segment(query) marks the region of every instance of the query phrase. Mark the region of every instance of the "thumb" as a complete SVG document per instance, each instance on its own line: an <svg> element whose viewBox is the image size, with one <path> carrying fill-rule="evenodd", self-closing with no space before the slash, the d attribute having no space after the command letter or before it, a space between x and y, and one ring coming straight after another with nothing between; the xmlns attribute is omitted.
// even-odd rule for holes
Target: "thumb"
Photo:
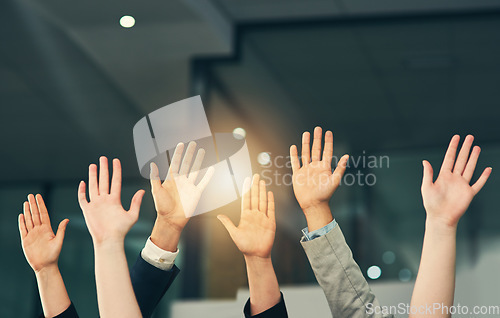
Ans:
<svg viewBox="0 0 500 318"><path fill-rule="evenodd" d="M224 226L232 238L237 228L236 227L230 219L225 215L218 215L217 217L219 220Z"/></svg>
<svg viewBox="0 0 500 318"><path fill-rule="evenodd" d="M140 208L145 191L144 190L140 190L136 192L131 201L129 212L133 214L136 220L138 219Z"/></svg>
<svg viewBox="0 0 500 318"><path fill-rule="evenodd" d="M159 170L157 165L153 162L151 162L150 167L150 184L151 182L152 191L159 186L161 186L161 181L159 175Z"/></svg>
<svg viewBox="0 0 500 318"><path fill-rule="evenodd" d="M345 154L341 158L338 163L336 168L331 176L331 178L334 184L340 184L346 170L349 158L349 155Z"/></svg>
<svg viewBox="0 0 500 318"><path fill-rule="evenodd" d="M68 222L69 224L69 219L64 219L64 220L60 222L56 235L56 239L60 242L61 246L64 239L66 229Z"/></svg>
<svg viewBox="0 0 500 318"><path fill-rule="evenodd" d="M423 171L422 188L427 187L433 184L433 169L431 165L427 160L423 160L422 162L423 166Z"/></svg>
<svg viewBox="0 0 500 318"><path fill-rule="evenodd" d="M209 167L202 179L199 183L197 187L198 187L201 189L202 193L206 187L214 174L215 169L212 165L211 167Z"/></svg>

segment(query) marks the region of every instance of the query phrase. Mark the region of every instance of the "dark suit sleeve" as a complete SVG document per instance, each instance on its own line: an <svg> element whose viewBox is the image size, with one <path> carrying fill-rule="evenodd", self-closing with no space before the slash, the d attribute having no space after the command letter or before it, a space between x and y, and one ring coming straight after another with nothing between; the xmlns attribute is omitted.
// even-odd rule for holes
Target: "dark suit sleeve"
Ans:
<svg viewBox="0 0 500 318"><path fill-rule="evenodd" d="M133 287L138 304L144 318L150 317L161 299L164 295L176 277L180 270L175 265L170 271L165 271L157 268L147 262L139 255L136 262L132 268L130 274Z"/></svg>
<svg viewBox="0 0 500 318"><path fill-rule="evenodd" d="M246 303L244 309L244 314L246 318L287 318L288 316L285 303L284 300L283 294L281 294L281 297L280 302L275 305L267 310L254 316L251 315L250 308L250 298Z"/></svg>
<svg viewBox="0 0 500 318"><path fill-rule="evenodd" d="M72 302L70 305L65 311L58 315L53 318L77 318L79 317L73 304ZM38 317L40 318L44 318L44 316L43 314Z"/></svg>

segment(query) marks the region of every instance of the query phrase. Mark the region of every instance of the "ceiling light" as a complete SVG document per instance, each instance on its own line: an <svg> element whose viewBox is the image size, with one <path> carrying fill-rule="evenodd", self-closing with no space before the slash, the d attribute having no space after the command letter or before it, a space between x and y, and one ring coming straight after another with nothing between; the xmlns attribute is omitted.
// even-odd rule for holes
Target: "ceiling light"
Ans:
<svg viewBox="0 0 500 318"><path fill-rule="evenodd" d="M134 17L127 15L126 15L120 18L120 25L125 28L130 28L134 26L135 25L135 21Z"/></svg>

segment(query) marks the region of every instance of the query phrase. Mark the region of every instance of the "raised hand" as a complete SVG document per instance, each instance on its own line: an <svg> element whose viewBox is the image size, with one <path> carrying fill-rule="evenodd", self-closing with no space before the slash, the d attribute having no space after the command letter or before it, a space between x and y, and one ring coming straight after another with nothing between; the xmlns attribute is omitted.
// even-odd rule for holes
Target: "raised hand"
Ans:
<svg viewBox="0 0 500 318"><path fill-rule="evenodd" d="M23 203L24 214L19 214L19 229L22 243L22 247L26 258L29 264L36 273L46 268L53 266L57 266L58 259L60 254L63 243L66 227L69 221L68 219L61 221L55 235L52 229L48 212L42 197L39 193L36 197L31 194L28 197L28 201Z"/></svg>
<svg viewBox="0 0 500 318"><path fill-rule="evenodd" d="M68 219L61 221L55 235L52 229L48 212L41 195L37 194L36 197L30 194L27 201L23 205L24 214L19 214L19 229L21 237L23 251L28 262L34 271L37 280L40 298L45 317L54 317L59 315L65 311L71 304L70 300L57 264L63 243L66 227L69 221Z"/></svg>
<svg viewBox="0 0 500 318"><path fill-rule="evenodd" d="M424 170L421 190L424 204L427 215L421 260L411 302L412 312L409 317L451 317L451 313L441 312L441 308L450 308L454 301L456 253L456 236L458 221L465 212L476 194L481 190L491 173L491 168L486 168L476 182L471 187L470 184L481 149L477 146L470 151L474 138L470 135L466 137L457 158L455 159L460 137L456 134L451 140L443 161L437 181L433 182L433 171L429 162L424 160L423 164ZM418 308L428 308L435 304L441 304L440 309L429 312L418 311Z"/></svg>
<svg viewBox="0 0 500 318"><path fill-rule="evenodd" d="M302 167L300 163L296 144L290 147L290 155L293 174L292 180L294 193L298 202L308 219L309 229L311 231L318 229L330 222L332 218L329 206L329 200L340 184L342 178L346 169L348 155L344 155L339 161L337 166L333 172L331 166L333 154L333 132L327 131L325 135L325 146L321 157L322 141L322 128L316 127L314 131L314 137L311 152L310 147L310 132L304 132L302 138Z"/></svg>
<svg viewBox="0 0 500 318"><path fill-rule="evenodd" d="M255 174L251 183L249 177L244 180L240 222L237 228L228 217L224 215L219 215L218 218L227 230L235 244L245 257L250 294L250 315L254 316L267 310L277 305L281 299L281 295L278 283L271 260L271 252L274 240L276 230L274 197L271 191L267 192L265 182L259 179L259 175Z"/></svg>
<svg viewBox="0 0 500 318"><path fill-rule="evenodd" d="M250 178L246 178L243 188L243 193L241 211L241 219L237 228L228 217L224 215L219 215L218 218L226 228L237 247L247 257L270 258L276 230L274 198L272 191L267 192L265 182L256 174L253 178L251 186L250 183Z"/></svg>
<svg viewBox="0 0 500 318"><path fill-rule="evenodd" d="M78 191L78 201L83 212L86 223L93 240L97 244L109 239L122 241L130 229L138 218L144 190L137 191L133 197L131 202L129 211L126 211L121 204L121 165L118 159L113 159L113 173L110 187L109 183L108 160L104 156L100 158L99 182L97 175L97 167L94 163L89 166L89 190L90 202L87 200L85 191L86 187L85 182L81 180Z"/></svg>
<svg viewBox="0 0 500 318"><path fill-rule="evenodd" d="M424 159L423 164L424 170L421 190L424 204L428 218L441 221L446 225L451 226L456 226L461 216L464 214L474 197L482 188L491 174L492 168L486 168L476 182L471 186L470 184L481 149L477 145L470 151L474 138L471 134L466 137L458 156L455 161L456 152L458 148L460 138L457 134L452 138L442 164L438 179L433 183L433 170L431 164Z"/></svg>
<svg viewBox="0 0 500 318"><path fill-rule="evenodd" d="M179 143L176 147L167 176L163 183L160 181L158 169L155 163L151 163L151 180L152 193L158 217L164 220L172 226L175 230L181 231L194 213L202 193L208 184L214 172L214 168L210 167L197 185L195 183L201 167L205 153L205 149L199 149L192 167L191 164L196 147L196 142L192 141L188 146L183 160L182 155L184 148L184 143Z"/></svg>
<svg viewBox="0 0 500 318"><path fill-rule="evenodd" d="M88 228L94 242L96 285L100 317L104 318L113 317L142 317L132 286L124 249L124 240L126 235L138 218L141 203L145 190L138 190L132 198L129 211L125 210L121 203L121 165L118 159L113 159L113 174L110 186L109 181L108 160L104 156L100 158L99 181L97 175L97 167L94 163L89 166L89 188L90 202L86 199L85 183L81 180L78 191L78 199Z"/></svg>

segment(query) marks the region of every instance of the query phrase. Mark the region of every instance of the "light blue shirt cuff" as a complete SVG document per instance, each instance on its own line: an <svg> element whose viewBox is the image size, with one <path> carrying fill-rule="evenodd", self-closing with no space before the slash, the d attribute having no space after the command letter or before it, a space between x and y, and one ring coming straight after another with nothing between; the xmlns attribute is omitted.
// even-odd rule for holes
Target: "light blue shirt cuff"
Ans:
<svg viewBox="0 0 500 318"><path fill-rule="evenodd" d="M321 236L325 235L333 229L337 224L336 220L335 219L330 222L330 223L319 229L311 232L309 232L307 227L303 229L302 228L302 232L306 241L309 241Z"/></svg>

